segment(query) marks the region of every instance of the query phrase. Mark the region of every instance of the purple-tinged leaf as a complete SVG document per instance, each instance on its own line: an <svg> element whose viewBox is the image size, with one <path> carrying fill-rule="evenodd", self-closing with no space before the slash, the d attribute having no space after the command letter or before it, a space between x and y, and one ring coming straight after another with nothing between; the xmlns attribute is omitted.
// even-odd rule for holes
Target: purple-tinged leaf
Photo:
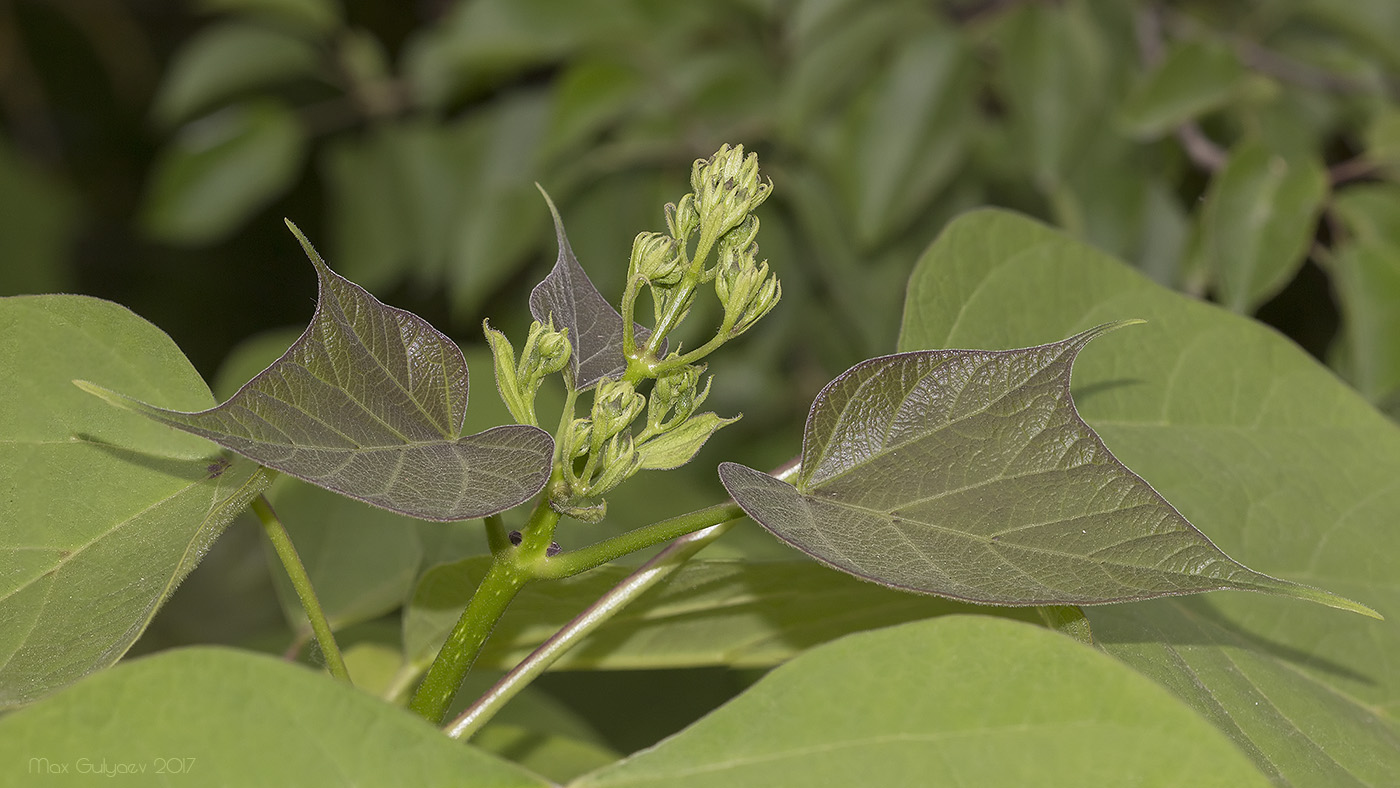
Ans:
<svg viewBox="0 0 1400 788"><path fill-rule="evenodd" d="M929 350L870 359L843 373L819 394L808 416L797 486L730 462L719 466L725 487L750 516L783 540L837 569L889 586L981 603L1004 605L1091 605L1223 589L1253 590L1301 598L1374 616L1369 608L1328 592L1259 574L1230 559L1143 480L1120 463L1078 415L1069 393L1073 359L1090 340L1125 323L1105 324L1060 342L1011 351Z"/></svg>
<svg viewBox="0 0 1400 788"><path fill-rule="evenodd" d="M603 378L619 376L626 368L627 362L623 352L623 318L590 280L570 248L558 210L541 188L553 218L559 250L557 262L548 276L534 288L529 299L531 313L537 321L546 322L552 319L555 329L566 329L574 349L568 362L575 388L580 391L587 389ZM634 324L636 340L639 344L647 339L651 332L639 324ZM665 355L664 343L658 355Z"/></svg>
<svg viewBox="0 0 1400 788"><path fill-rule="evenodd" d="M552 438L538 428L514 424L459 438L468 401L468 371L460 348L417 315L384 305L366 291L330 270L303 235L289 224L318 271L319 301L309 327L284 355L217 408L195 413L172 411L138 402L89 384L79 384L110 401L161 422L211 440L268 467L367 503L421 519L445 521L483 517L523 503L541 490L551 470Z"/></svg>

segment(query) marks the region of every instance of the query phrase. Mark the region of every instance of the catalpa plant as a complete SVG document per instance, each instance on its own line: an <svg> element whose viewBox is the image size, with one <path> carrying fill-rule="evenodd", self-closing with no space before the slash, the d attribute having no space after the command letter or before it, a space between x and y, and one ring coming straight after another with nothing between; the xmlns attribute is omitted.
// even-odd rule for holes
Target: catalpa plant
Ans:
<svg viewBox="0 0 1400 788"><path fill-rule="evenodd" d="M0 702L27 705L121 658L174 586L237 513L252 507L295 585L328 672L348 681L350 674L299 554L263 493L276 472L403 515L430 521L482 520L491 552L454 620L404 638L410 655L390 696L438 726L512 600L530 586L582 576L606 578L587 611L564 625L444 728L452 738L469 738L526 684L745 515L818 563L887 588L985 605L1035 608L1051 627L1093 645L1090 621L1079 608L1218 590L1244 590L1307 600L1380 618L1371 608L1328 591L1256 572L1227 556L1149 484L1118 460L1077 412L1070 385L1076 359L1095 340L1141 320L1128 311L1066 338L1016 350L917 349L863 361L832 380L811 405L798 459L773 473L726 461L717 470L731 500L587 544L587 536L556 538L607 518L609 494L638 474L689 464L712 436L740 417L703 410L711 384L708 358L770 314L783 294L777 275L759 255L757 210L774 190L744 147L725 147L692 167L690 192L664 208L666 231L637 234L617 307L597 290L571 249L559 213L546 195L557 234L558 262L528 298L533 324L516 342L485 324L498 393L514 423L463 436L469 391L468 366L459 347L415 314L389 307L331 269L298 229L289 224L317 272L320 293L311 323L285 354L216 407L199 385L141 374L175 350L135 339L118 349L133 369L76 386L163 426L140 423L64 393L59 418L26 429L42 464L46 443L71 443L93 461L143 457L128 483L149 491L155 503L84 533L35 530L25 547L10 550ZM10 300L6 312L101 341L104 325L121 319L102 302L59 296ZM699 299L714 299L719 317L691 348L675 337ZM601 568L618 557L671 542L640 570ZM565 396L557 414L537 405L543 384L557 375ZM466 567L454 563L425 574L421 587L460 582ZM508 530L500 513L529 503L530 513L519 530ZM11 456L12 490L25 488L27 471ZM648 762L655 752L614 768L618 780ZM85 596L89 601L51 613L50 600ZM232 452L210 454L205 440Z"/></svg>

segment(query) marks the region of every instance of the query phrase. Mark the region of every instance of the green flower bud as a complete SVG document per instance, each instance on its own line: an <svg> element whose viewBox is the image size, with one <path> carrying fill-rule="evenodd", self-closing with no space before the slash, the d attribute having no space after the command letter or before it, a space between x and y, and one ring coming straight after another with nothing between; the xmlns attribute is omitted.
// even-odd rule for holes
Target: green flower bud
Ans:
<svg viewBox="0 0 1400 788"><path fill-rule="evenodd" d="M605 445L599 458L599 471L589 486L589 495L600 496L615 488L636 473L640 468L640 457L635 445L634 439L630 432L624 432L613 436Z"/></svg>
<svg viewBox="0 0 1400 788"><path fill-rule="evenodd" d="M626 429L647 404L645 396L637 392L633 384L622 380L602 379L595 391L592 411L593 433L592 439L595 445Z"/></svg>
<svg viewBox="0 0 1400 788"><path fill-rule="evenodd" d="M522 356L519 374L522 381L530 381L535 389L544 376L560 371L567 365L572 349L566 331L555 331L551 318L549 325L542 325L538 320L532 323Z"/></svg>
<svg viewBox="0 0 1400 788"><path fill-rule="evenodd" d="M728 311L731 300L748 298L744 283L754 276L759 268L756 258L758 253L758 248L756 244L743 247L732 244L721 244L718 250L718 262L715 270L716 292L721 303ZM763 272L766 274L766 260Z"/></svg>
<svg viewBox="0 0 1400 788"><path fill-rule="evenodd" d="M695 209L694 194L687 194L680 199L679 204L669 203L665 205L664 210L669 231L671 235L679 241L687 241L699 224L699 216Z"/></svg>
<svg viewBox="0 0 1400 788"><path fill-rule="evenodd" d="M679 283L684 273L677 240L662 233L644 232L638 234L634 240L630 264L631 275L643 277L655 286L671 286Z"/></svg>
<svg viewBox="0 0 1400 788"><path fill-rule="evenodd" d="M750 268L732 268L722 269L716 283L716 291L725 307L725 322L731 326L729 335L736 336L744 332L774 307L782 295L780 285L776 277L770 277L766 260Z"/></svg>
<svg viewBox="0 0 1400 788"><path fill-rule="evenodd" d="M580 457L588 452L592 434L592 422L588 419L574 419L571 424L565 438L565 443L561 448L561 452L565 461Z"/></svg>
<svg viewBox="0 0 1400 788"><path fill-rule="evenodd" d="M705 390L698 390L699 379L705 369L704 365L688 365L665 374L657 379L648 402L648 433L660 433L669 430L690 416L708 395L711 381L707 381ZM673 414L668 421L667 414Z"/></svg>
<svg viewBox="0 0 1400 788"><path fill-rule="evenodd" d="M700 225L703 231L713 234L709 237L718 238L737 226L746 216L766 200L772 189L771 181L765 182L759 178L757 155L752 153L745 157L742 144L731 148L725 143L709 160L696 160L692 169L691 182Z"/></svg>

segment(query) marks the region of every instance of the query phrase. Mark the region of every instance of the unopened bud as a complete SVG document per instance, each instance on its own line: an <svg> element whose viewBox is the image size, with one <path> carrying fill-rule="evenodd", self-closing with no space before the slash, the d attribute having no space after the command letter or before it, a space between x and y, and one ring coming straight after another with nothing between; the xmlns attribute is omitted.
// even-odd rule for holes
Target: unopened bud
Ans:
<svg viewBox="0 0 1400 788"><path fill-rule="evenodd" d="M691 182L701 227L715 238L722 236L740 223L746 215L763 203L771 192L772 184L760 179L756 153L745 156L742 144L731 148L725 143L709 160L698 160L693 164Z"/></svg>
<svg viewBox="0 0 1400 788"><path fill-rule="evenodd" d="M556 331L551 320L547 326L535 320L532 324L522 356L520 374L522 381L531 381L536 388L540 379L547 375L560 371L567 365L572 348L566 331Z"/></svg>
<svg viewBox="0 0 1400 788"><path fill-rule="evenodd" d="M600 496L615 488L638 471L640 467L640 458L631 432L624 432L613 436L603 448L599 460L599 471L589 486L589 495Z"/></svg>
<svg viewBox="0 0 1400 788"><path fill-rule="evenodd" d="M593 440L598 441L611 437L626 429L647 404L645 396L637 392L633 384L623 380L604 379L599 384L594 394L592 417L594 433Z"/></svg>
<svg viewBox="0 0 1400 788"><path fill-rule="evenodd" d="M683 242L688 240L690 236L699 225L699 216L696 210L693 194L687 194L680 199L679 203L669 203L665 205L664 210L669 231L673 238Z"/></svg>
<svg viewBox="0 0 1400 788"><path fill-rule="evenodd" d="M657 379L648 402L648 423L651 432L664 432L690 416L708 395L710 385L708 381L704 390L698 390L699 379L704 369L704 365L687 365L666 374ZM674 414L668 421L667 414Z"/></svg>
<svg viewBox="0 0 1400 788"><path fill-rule="evenodd" d="M634 241L630 264L633 275L643 277L654 285L669 286L679 283L684 273L676 239L661 233L644 232L637 235Z"/></svg>

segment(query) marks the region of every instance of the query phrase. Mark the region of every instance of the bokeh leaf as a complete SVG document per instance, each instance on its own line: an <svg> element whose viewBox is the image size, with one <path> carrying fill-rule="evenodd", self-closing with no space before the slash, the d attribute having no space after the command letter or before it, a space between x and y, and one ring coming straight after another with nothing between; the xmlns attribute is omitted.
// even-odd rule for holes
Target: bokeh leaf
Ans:
<svg viewBox="0 0 1400 788"><path fill-rule="evenodd" d="M253 463L225 456L211 443L107 406L75 388L70 381L78 377L93 379L169 406L201 407L214 402L205 384L167 335L120 306L92 298L59 295L0 299L0 368L8 371L0 380L0 540L0 564L6 567L0 586L0 707L27 703L117 661L135 641L155 613L227 525L268 482Z"/></svg>
<svg viewBox="0 0 1400 788"><path fill-rule="evenodd" d="M153 237L169 243L196 245L222 240L240 226L246 219L292 186L300 171L307 143L305 131L291 109L272 99L257 99L227 107L182 128L162 153L155 164L142 209L144 226Z"/></svg>
<svg viewBox="0 0 1400 788"><path fill-rule="evenodd" d="M65 184L23 157L4 135L0 135L0 260L9 261L0 268L0 296L61 291L72 287L67 254L76 217L77 201Z"/></svg>
<svg viewBox="0 0 1400 788"><path fill-rule="evenodd" d="M1273 153L1260 141L1247 141L1232 151L1224 168L1213 179L1202 209L1202 248L1216 277L1221 301L1235 312L1248 313L1283 288L1302 264L1313 237L1316 220L1329 191L1326 173L1319 160L1290 161Z"/></svg>
<svg viewBox="0 0 1400 788"><path fill-rule="evenodd" d="M476 748L448 739L418 717L303 667L269 656L221 648L202 647L169 651L130 662L91 678L48 700L0 719L0 758L13 765L43 761L45 781L57 785L90 785L94 775L77 765L84 760L96 771L104 763L114 770L125 764L146 783L189 781L211 786L284 785L353 786L370 784L461 785L466 778L474 788L545 788L551 783ZM66 773L51 773L48 764L67 764Z"/></svg>
<svg viewBox="0 0 1400 788"><path fill-rule="evenodd" d="M1103 31L1086 3L1072 2L1050 6L1038 4L1019 5L1006 14L997 33L1002 55L1000 89L1006 100L1013 155L1023 156L1023 176L1029 175L1040 189L1048 188L1059 182L1070 170L1101 117L1108 93L1109 65Z"/></svg>
<svg viewBox="0 0 1400 788"><path fill-rule="evenodd" d="M742 695L664 742L570 784L575 788L616 786L681 788L790 785L975 786L1077 786L1093 785L1258 787L1270 784L1226 738L1160 687L1085 646L1043 628L983 616L952 616L854 635L813 650L774 670Z"/></svg>
<svg viewBox="0 0 1400 788"><path fill-rule="evenodd" d="M1118 110L1118 119L1130 136L1147 139L1163 136L1178 126L1225 105L1234 97L1246 75L1244 68L1230 50L1217 42L1187 41L1173 46L1164 59L1126 98Z"/></svg>
<svg viewBox="0 0 1400 788"><path fill-rule="evenodd" d="M342 15L339 5L333 0L198 0L197 5L202 11L217 13L233 13L261 17L312 32L324 32L334 27L341 19Z"/></svg>
<svg viewBox="0 0 1400 788"><path fill-rule="evenodd" d="M1228 553L1247 554L1251 563L1283 577L1333 589L1373 605L1389 618L1380 622L1259 594L1224 594L1085 609L1098 642L1145 674L1177 677L1167 685L1224 730L1266 770L1293 786L1386 783L1369 775L1400 772L1400 746L1377 744L1400 731L1393 711L1400 706L1400 675L1393 655L1400 651L1400 592L1394 582L1400 543L1394 524L1400 516L1400 430L1306 353L1265 326L1160 287L1102 253L1024 217L985 210L959 219L929 248L911 279L900 348L1015 346L1048 334L1066 335L1126 313L1147 318L1147 325L1122 332L1078 360L1075 374L1077 407L1115 455L1139 473ZM1354 733L1334 754L1351 779L1307 765L1312 756L1299 757L1299 740L1336 743ZM1134 624L1110 635L1110 618L1129 616ZM1143 637L1168 638L1153 649Z"/></svg>
<svg viewBox="0 0 1400 788"><path fill-rule="evenodd" d="M318 272L320 295L310 326L286 354L219 407L193 414L159 408L91 386L93 393L161 422L210 439L260 463L325 488L389 510L428 520L476 519L514 506L537 494L548 478L553 440L534 426L510 425L459 438L467 404L468 372L460 349L419 317L384 305L361 288L331 271L303 236L292 227Z"/></svg>
<svg viewBox="0 0 1400 788"><path fill-rule="evenodd" d="M312 43L288 32L267 26L240 22L227 22L204 29L183 45L169 68L154 103L153 113L158 123L168 126L190 119L198 112L246 91L296 77L314 75L321 57Z"/></svg>
<svg viewBox="0 0 1400 788"><path fill-rule="evenodd" d="M556 263L549 275L534 288L529 298L531 314L543 323L551 320L557 330L567 329L572 348L568 364L574 387L580 391L587 389L603 378L618 375L627 367L623 352L623 322L620 314L592 283L570 248L559 213L546 193L545 198L554 220L559 251ZM635 336L639 345L650 336L650 330L636 323ZM665 344L658 350L658 356L664 355Z"/></svg>
<svg viewBox="0 0 1400 788"><path fill-rule="evenodd" d="M1077 414L1069 394L1073 360L1090 340L1125 323L1106 323L1060 342L1013 351L921 351L868 360L840 375L818 395L809 414L802 449L802 467L794 485L734 463L721 463L720 475L728 491L752 518L783 540L834 568L892 587L980 603L1006 605L1089 605L1221 589L1239 589L1284 594L1374 615L1368 608L1319 590L1261 575L1228 558L1149 486L1115 459Z"/></svg>
<svg viewBox="0 0 1400 788"><path fill-rule="evenodd" d="M1341 365L1349 380L1372 401L1393 407L1400 392L1400 186L1393 184L1368 184L1351 187L1337 194L1331 206L1348 231L1348 236L1337 244L1329 267L1345 319L1342 324Z"/></svg>

